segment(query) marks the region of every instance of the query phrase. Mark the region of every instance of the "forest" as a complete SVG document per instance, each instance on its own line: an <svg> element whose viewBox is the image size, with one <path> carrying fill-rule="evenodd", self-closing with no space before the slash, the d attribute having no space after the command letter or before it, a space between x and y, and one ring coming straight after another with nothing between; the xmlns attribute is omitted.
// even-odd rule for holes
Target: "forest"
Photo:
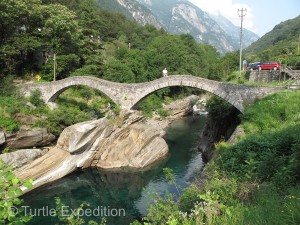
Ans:
<svg viewBox="0 0 300 225"><path fill-rule="evenodd" d="M53 81L55 69L55 79L61 79L71 76L95 76L108 80L119 82L142 82L151 80L161 77L161 71L166 67L170 74L188 74L218 80L222 80L233 71L238 68L238 53L230 53L223 57L210 45L196 43L192 36L188 34L178 35L171 35L150 25L142 26L133 21L126 19L123 15L102 10L95 0L15 0L1 1L0 6L2 12L0 16L0 77L12 75L22 79L32 79L37 75L41 76L41 81Z"/></svg>

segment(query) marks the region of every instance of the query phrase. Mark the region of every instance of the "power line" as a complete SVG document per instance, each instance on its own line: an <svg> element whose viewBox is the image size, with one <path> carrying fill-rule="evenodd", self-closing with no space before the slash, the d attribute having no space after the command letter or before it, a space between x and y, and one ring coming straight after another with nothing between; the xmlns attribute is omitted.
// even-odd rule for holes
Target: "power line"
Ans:
<svg viewBox="0 0 300 225"><path fill-rule="evenodd" d="M238 14L240 18L241 16L241 21L240 36L240 51L239 66L239 74L238 79L240 80L241 75L241 71L242 55L242 39L243 31L242 33L243 29L243 17L246 16L247 9L245 8L241 8L243 9L238 9Z"/></svg>

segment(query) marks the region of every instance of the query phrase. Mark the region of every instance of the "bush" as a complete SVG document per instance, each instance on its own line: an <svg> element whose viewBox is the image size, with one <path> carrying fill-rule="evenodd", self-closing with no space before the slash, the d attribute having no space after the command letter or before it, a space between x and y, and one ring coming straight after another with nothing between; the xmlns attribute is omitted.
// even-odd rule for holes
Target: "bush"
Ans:
<svg viewBox="0 0 300 225"><path fill-rule="evenodd" d="M17 224L24 224L31 220L31 217L28 215L22 215L24 208L17 208L23 201L17 197L23 194L22 190L19 188L22 186L29 188L32 186L32 179L25 182L22 181L18 178L15 175L12 171L12 166L7 166L0 158L0 224L6 224L10 225ZM12 209L17 209L16 211L12 211Z"/></svg>
<svg viewBox="0 0 300 225"><path fill-rule="evenodd" d="M159 117L160 116L163 118L165 118L169 116L170 114L168 111L162 108L158 110Z"/></svg>
<svg viewBox="0 0 300 225"><path fill-rule="evenodd" d="M230 104L219 97L215 96L214 96L208 100L207 105L208 111L213 120L223 120L230 115L234 113L237 114L237 109Z"/></svg>
<svg viewBox="0 0 300 225"><path fill-rule="evenodd" d="M148 96L139 103L138 107L142 110L143 114L149 117L151 117L154 111L160 108L162 108L162 101L155 93Z"/></svg>
<svg viewBox="0 0 300 225"><path fill-rule="evenodd" d="M24 102L25 102L24 98L23 98L19 96L0 96L0 116L8 116L8 115L12 116L17 113L22 112L20 111L24 110L25 106Z"/></svg>
<svg viewBox="0 0 300 225"><path fill-rule="evenodd" d="M190 213L196 203L196 202L200 200L198 196L200 194L201 190L198 185L192 184L191 186L185 189L181 195L178 203L179 207L179 208L182 212L186 212Z"/></svg>
<svg viewBox="0 0 300 225"><path fill-rule="evenodd" d="M33 91L32 90L30 97L30 102L35 106L40 107L38 106L43 106L45 104L41 97L42 97L41 91L37 89Z"/></svg>
<svg viewBox="0 0 300 225"><path fill-rule="evenodd" d="M262 181L271 181L279 188L289 185L293 185L300 176L300 125L288 126L282 125L283 128L271 131L262 130L263 134L253 134L249 136L233 146L218 146L219 157L216 161L220 168L221 169L238 176L242 179L246 179L251 180L259 178Z"/></svg>
<svg viewBox="0 0 300 225"><path fill-rule="evenodd" d="M60 106L60 107L49 112L47 116L47 119L42 119L38 121L35 125L35 126L42 127L47 127L49 131L53 134L57 136L59 136L63 129L68 126L81 122L91 120L92 118L91 114L85 112L77 108L64 106Z"/></svg>
<svg viewBox="0 0 300 225"><path fill-rule="evenodd" d="M8 76L4 77L0 77L0 95L5 96L13 96L17 93L16 88L13 82L14 78L13 76Z"/></svg>
<svg viewBox="0 0 300 225"><path fill-rule="evenodd" d="M0 126L4 128L6 131L11 132L15 132L19 130L19 124L15 119L8 117L0 117Z"/></svg>

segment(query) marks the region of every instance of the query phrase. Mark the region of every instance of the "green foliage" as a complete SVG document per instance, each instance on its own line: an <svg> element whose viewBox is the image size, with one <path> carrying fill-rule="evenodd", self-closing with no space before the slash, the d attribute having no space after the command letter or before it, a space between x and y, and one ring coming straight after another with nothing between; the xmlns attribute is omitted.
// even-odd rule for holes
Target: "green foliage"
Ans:
<svg viewBox="0 0 300 225"><path fill-rule="evenodd" d="M169 116L170 114L168 111L162 108L161 107L158 111L158 115L163 118L165 118Z"/></svg>
<svg viewBox="0 0 300 225"><path fill-rule="evenodd" d="M178 206L174 200L174 196L170 194L168 194L163 197L158 196L160 195L155 195L153 204L150 205L148 210L149 212L145 218L143 220L148 221L155 225L166 224L169 219L169 216L173 214L177 214L178 212Z"/></svg>
<svg viewBox="0 0 300 225"><path fill-rule="evenodd" d="M175 178L175 174L174 174L172 169L168 168L163 168L163 171L165 175L166 179L167 180L169 185L174 185L177 191L178 195L180 195L180 191L178 190L182 189L176 184Z"/></svg>
<svg viewBox="0 0 300 225"><path fill-rule="evenodd" d="M260 135L253 135L233 146L221 150L220 166L227 171L244 178L245 179L253 179L258 178L262 181L271 180L279 187L293 184L299 177L300 150L299 146L300 130L299 126L295 126L284 129L277 132L271 132L262 136Z"/></svg>
<svg viewBox="0 0 300 225"><path fill-rule="evenodd" d="M247 109L243 118L243 126L248 134L248 137L242 140L234 146L218 146L218 152L220 156L217 160L220 169L225 170L231 174L236 175L242 179L252 180L257 179L261 181L271 181L276 187L280 188L289 185L293 185L299 178L299 168L300 156L299 141L300 137L299 114L299 109L298 102L300 91L294 92L283 92L275 94L257 102L253 107Z"/></svg>
<svg viewBox="0 0 300 225"><path fill-rule="evenodd" d="M223 119L229 116L227 115L231 115L235 110L236 112L236 108L235 108L230 104L219 97L218 96L214 96L210 98L207 103L207 108L210 115L213 120L225 120Z"/></svg>
<svg viewBox="0 0 300 225"><path fill-rule="evenodd" d="M285 188L285 193L283 194L279 192L269 185L264 185L261 189L257 190L251 197L252 201L249 203L239 203L232 207L233 214L231 216L227 215L221 215L216 218L215 224L256 224L260 225L267 224L290 224L294 225L299 224L300 220L299 207L300 207L299 190L299 185L295 187Z"/></svg>
<svg viewBox="0 0 300 225"><path fill-rule="evenodd" d="M39 0L27 2L28 6L24 6L24 2L17 0L14 6L12 1L3 3L1 8L5 13L3 27L10 31L0 36L0 71L4 74L15 74L19 76L34 73L42 74L44 80L53 80L53 54L56 53L57 73L57 78L61 79L73 75L92 75L118 82L143 82L161 77L162 68L167 67L171 74L192 74L198 76L208 77L212 79L219 79L222 74L220 70L218 53L213 47L203 44L197 44L191 35L168 35L162 30L158 30L151 25L142 26L118 14L99 9L102 5L97 5L95 0L89 0L72 2L60 0L53 1ZM17 30L21 32L13 32Z"/></svg>
<svg viewBox="0 0 300 225"><path fill-rule="evenodd" d="M23 194L22 190L19 188L22 186L30 188L33 180L29 180L25 182L22 181L18 178L15 175L12 171L12 167L7 165L0 159L0 224L6 224L10 225L15 224L24 224L30 221L31 217L28 215L23 215L23 211L21 207L18 207L23 201L17 197Z"/></svg>
<svg viewBox="0 0 300 225"><path fill-rule="evenodd" d="M57 197L55 198L56 206L56 215L57 215L59 220L64 224L69 225L78 225L85 224L85 220L82 217L82 213L85 207L91 206L87 203L83 203L76 209L72 209L72 211L69 210L61 201L59 197ZM88 223L89 225L93 225L98 224L98 223L92 220L88 221ZM104 218L103 217L100 225L105 225L106 223L106 219Z"/></svg>
<svg viewBox="0 0 300 225"><path fill-rule="evenodd" d="M288 65L294 66L299 59L296 55L298 54L298 41L300 33L300 16L295 18L281 23L275 26L273 30L262 37L247 48L245 52L247 58L251 59L251 61L273 61L286 60Z"/></svg>
<svg viewBox="0 0 300 225"><path fill-rule="evenodd" d="M57 136L59 136L63 129L66 127L74 124L92 119L91 115L85 112L80 110L80 108L76 107L72 107L64 106L62 105L56 109L49 111L47 115L47 119L41 119L34 125L40 127L45 127L49 130L48 131Z"/></svg>
<svg viewBox="0 0 300 225"><path fill-rule="evenodd" d="M13 76L6 76L4 77L0 77L0 92L1 96L13 96L17 94L17 91L15 86L13 82L14 78Z"/></svg>
<svg viewBox="0 0 300 225"><path fill-rule="evenodd" d="M200 187L195 184L191 184L191 186L190 186L183 191L179 199L178 204L180 211L187 213L191 213L191 211L196 203L200 200L199 197L198 197L201 192L201 191Z"/></svg>
<svg viewBox="0 0 300 225"><path fill-rule="evenodd" d="M32 90L30 97L30 102L35 106L43 106L45 104L41 97L42 97L41 91L37 89L33 91Z"/></svg>
<svg viewBox="0 0 300 225"><path fill-rule="evenodd" d="M254 106L246 110L243 117L243 126L247 133L253 133L277 130L283 127L299 124L300 120L299 114L300 110L298 102L300 95L300 91L292 92L286 91L284 92L278 93L271 96L267 97L262 101L257 101Z"/></svg>
<svg viewBox="0 0 300 225"><path fill-rule="evenodd" d="M0 117L0 127L4 128L7 132L15 132L19 130L19 124L15 119L8 117Z"/></svg>
<svg viewBox="0 0 300 225"><path fill-rule="evenodd" d="M146 221L156 224L233 224L300 224L300 194L299 190L300 158L300 148L299 91L293 92L283 92L275 94L257 102L251 107L247 108L242 119L242 124L245 128L247 135L235 145L221 142L216 145L216 156L204 169L206 179L200 187L194 185L184 190L178 202L168 196L165 200L158 197L157 205L153 205L146 217ZM170 183L174 180L171 171L166 170ZM215 108L219 103L217 99L213 99L211 107ZM219 118L221 114L213 108L214 115Z"/></svg>
<svg viewBox="0 0 300 225"><path fill-rule="evenodd" d="M116 82L127 83L134 83L134 75L129 66L128 66L117 60L113 59L112 59L108 61L105 66L105 70L103 74L103 77L104 79Z"/></svg>
<svg viewBox="0 0 300 225"><path fill-rule="evenodd" d="M151 117L154 111L162 107L162 102L160 98L154 93L155 94L151 94L141 101L138 106L146 116Z"/></svg>

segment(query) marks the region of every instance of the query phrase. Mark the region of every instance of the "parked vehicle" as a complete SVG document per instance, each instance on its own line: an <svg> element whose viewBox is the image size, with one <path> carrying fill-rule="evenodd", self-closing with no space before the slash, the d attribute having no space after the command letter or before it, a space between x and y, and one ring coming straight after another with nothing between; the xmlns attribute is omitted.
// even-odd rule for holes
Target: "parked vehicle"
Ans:
<svg viewBox="0 0 300 225"><path fill-rule="evenodd" d="M247 70L257 70L259 65L262 63L260 62L255 62L253 63L249 63L248 68L247 66Z"/></svg>
<svg viewBox="0 0 300 225"><path fill-rule="evenodd" d="M276 62L264 62L262 63L258 66L258 70L279 70L280 68L280 64Z"/></svg>

